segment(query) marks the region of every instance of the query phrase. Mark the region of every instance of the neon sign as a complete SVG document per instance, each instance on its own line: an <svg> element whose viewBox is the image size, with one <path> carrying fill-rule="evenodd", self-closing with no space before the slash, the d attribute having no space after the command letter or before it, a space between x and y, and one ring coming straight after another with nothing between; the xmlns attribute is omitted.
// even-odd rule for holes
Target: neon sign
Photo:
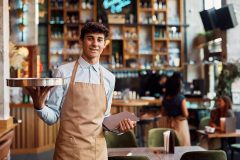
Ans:
<svg viewBox="0 0 240 160"><path fill-rule="evenodd" d="M122 11L122 8L130 4L131 2L131 0L104 0L103 5L105 9L109 9L110 7L110 11L113 13L118 13Z"/></svg>

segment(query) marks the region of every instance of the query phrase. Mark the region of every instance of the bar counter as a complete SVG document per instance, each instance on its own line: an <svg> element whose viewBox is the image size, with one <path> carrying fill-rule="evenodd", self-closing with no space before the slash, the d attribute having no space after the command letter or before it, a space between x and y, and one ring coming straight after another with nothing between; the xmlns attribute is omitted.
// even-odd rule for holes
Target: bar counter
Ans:
<svg viewBox="0 0 240 160"><path fill-rule="evenodd" d="M22 122L15 130L15 137L12 144L11 149L11 153L14 154L24 154L39 153L41 152L50 150L54 148L56 137L58 131L59 123L55 124L56 125L49 126L42 121L35 112L32 104L10 104L11 115L16 118L22 120Z"/></svg>

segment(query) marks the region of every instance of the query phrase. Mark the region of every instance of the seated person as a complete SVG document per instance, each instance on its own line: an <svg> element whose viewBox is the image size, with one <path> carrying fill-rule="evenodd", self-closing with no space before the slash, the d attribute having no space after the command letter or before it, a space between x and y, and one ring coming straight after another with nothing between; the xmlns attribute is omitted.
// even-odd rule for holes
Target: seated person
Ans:
<svg viewBox="0 0 240 160"><path fill-rule="evenodd" d="M235 117L234 114L233 109L232 111L231 99L227 96L221 96L217 98L216 103L216 108L212 110L210 116L210 120L209 124L210 126L215 128L216 130L220 130L220 118L223 117Z"/></svg>
<svg viewBox="0 0 240 160"><path fill-rule="evenodd" d="M232 107L231 99L227 96L221 96L217 98L216 103L216 108L211 111L209 125L217 130L220 130L220 118L223 117L235 117L233 112ZM220 149L221 147L221 139L217 138L213 138L209 139L206 137L204 136L200 138L200 146L201 146L206 149ZM233 143L235 142L235 138L229 138L228 141L228 143Z"/></svg>

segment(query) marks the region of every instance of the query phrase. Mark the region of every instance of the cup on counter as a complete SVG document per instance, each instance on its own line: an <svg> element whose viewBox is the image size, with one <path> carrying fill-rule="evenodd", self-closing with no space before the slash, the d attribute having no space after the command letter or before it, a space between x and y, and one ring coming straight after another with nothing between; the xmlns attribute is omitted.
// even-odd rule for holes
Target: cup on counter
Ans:
<svg viewBox="0 0 240 160"><path fill-rule="evenodd" d="M220 119L220 132L225 132L225 124L226 118L222 117Z"/></svg>

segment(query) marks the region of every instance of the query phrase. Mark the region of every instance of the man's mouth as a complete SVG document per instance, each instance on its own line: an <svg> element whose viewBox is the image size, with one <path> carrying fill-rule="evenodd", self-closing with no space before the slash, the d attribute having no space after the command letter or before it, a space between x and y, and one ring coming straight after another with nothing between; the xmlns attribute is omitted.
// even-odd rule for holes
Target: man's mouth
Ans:
<svg viewBox="0 0 240 160"><path fill-rule="evenodd" d="M92 48L90 48L90 52L91 51L95 52L98 51L98 49Z"/></svg>

